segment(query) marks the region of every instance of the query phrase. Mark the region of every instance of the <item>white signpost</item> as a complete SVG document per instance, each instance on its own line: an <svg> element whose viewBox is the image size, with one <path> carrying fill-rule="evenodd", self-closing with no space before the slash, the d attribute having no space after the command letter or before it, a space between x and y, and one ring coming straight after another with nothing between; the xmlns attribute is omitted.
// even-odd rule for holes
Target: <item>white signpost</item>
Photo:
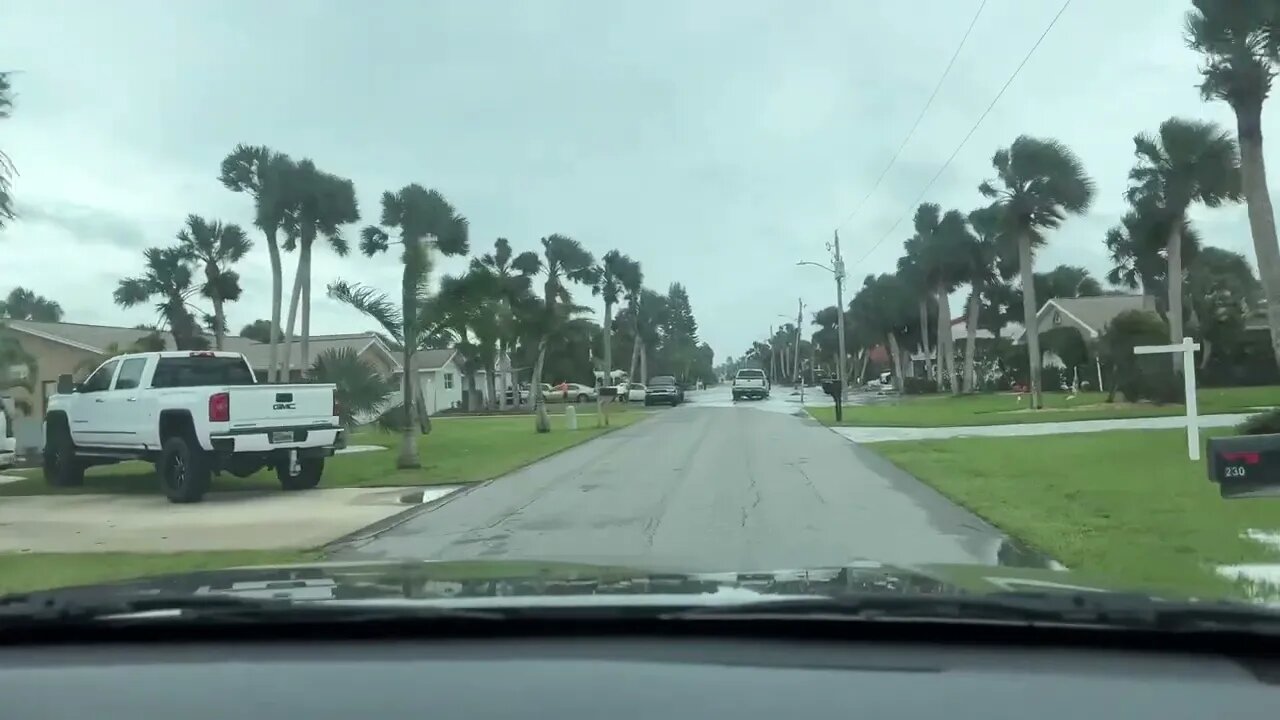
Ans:
<svg viewBox="0 0 1280 720"><path fill-rule="evenodd" d="M1134 346L1134 355L1182 352L1183 356L1183 377L1185 385L1185 397L1187 432L1188 456L1190 460L1197 461L1201 459L1198 420L1198 413L1196 393L1194 353L1201 346L1188 337L1184 337L1182 342L1178 344L1151 346Z"/></svg>

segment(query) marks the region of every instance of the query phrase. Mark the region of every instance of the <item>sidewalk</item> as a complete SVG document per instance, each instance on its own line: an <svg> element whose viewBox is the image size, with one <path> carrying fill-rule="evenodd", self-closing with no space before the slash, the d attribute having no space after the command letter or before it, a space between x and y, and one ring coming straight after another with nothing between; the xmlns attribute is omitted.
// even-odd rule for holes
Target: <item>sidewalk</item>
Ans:
<svg viewBox="0 0 1280 720"><path fill-rule="evenodd" d="M1136 418L980 426L936 427L829 427L835 432L856 443L869 443L889 441L946 439L965 437L1009 437L1114 431L1118 430L1179 429L1187 427L1185 416ZM1247 414L1202 415L1198 419L1199 428L1234 426L1251 416Z"/></svg>

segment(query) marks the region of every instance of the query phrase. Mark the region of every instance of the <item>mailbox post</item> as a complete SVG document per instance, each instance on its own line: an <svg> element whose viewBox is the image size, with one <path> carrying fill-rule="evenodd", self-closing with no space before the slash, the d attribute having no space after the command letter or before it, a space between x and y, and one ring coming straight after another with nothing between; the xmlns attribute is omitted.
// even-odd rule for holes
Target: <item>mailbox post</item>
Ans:
<svg viewBox="0 0 1280 720"><path fill-rule="evenodd" d="M1155 346L1135 346L1133 350L1134 354L1183 353L1183 376L1185 387L1186 427L1189 459L1196 461L1200 459L1200 447L1195 376L1194 352L1201 347L1189 337L1184 337L1181 343Z"/></svg>
<svg viewBox="0 0 1280 720"><path fill-rule="evenodd" d="M841 422L843 418L842 414L843 386L842 382L838 379L830 379L822 382L822 388L824 392L833 398L835 409L835 414L837 422Z"/></svg>

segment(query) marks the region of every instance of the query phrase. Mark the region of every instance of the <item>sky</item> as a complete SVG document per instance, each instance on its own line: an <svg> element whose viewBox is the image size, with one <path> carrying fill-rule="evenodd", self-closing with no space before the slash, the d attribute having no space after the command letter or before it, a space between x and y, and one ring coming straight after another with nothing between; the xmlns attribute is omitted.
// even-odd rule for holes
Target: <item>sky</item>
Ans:
<svg viewBox="0 0 1280 720"><path fill-rule="evenodd" d="M1094 208L1053 234L1037 265L1081 264L1101 278L1108 266L1102 238L1120 219L1135 135L1174 115L1215 121L1235 131L1230 107L1199 98L1198 56L1182 42L1182 21L1190 3L1171 0L1074 0L1003 96L931 188L926 188L1063 4L1060 0L666 0L617 4L589 0L141 1L5 0L0 69L12 71L17 97L12 119L0 122L0 145L21 172L13 183L19 219L0 231L0 293L20 284L62 303L67 321L127 325L156 320L152 309L114 307L110 294L121 278L140 273L144 247L170 245L188 213L244 225L259 242L240 266L245 296L227 309L231 329L269 315L270 277L265 246L252 226L251 198L226 190L217 180L219 161L238 143L264 144L354 181L364 225L378 221L380 193L414 182L439 190L469 219L472 254L483 253L501 236L523 251L553 232L573 236L598 256L616 247L641 262L649 287L686 284L702 336L720 360L743 351L805 303L805 314L835 302L832 276L798 261L829 262L826 244L839 227L852 293L865 274L892 271L919 199L966 211L983 204L976 185L991 176L990 155L1022 134L1055 138L1074 148L1098 186ZM323 287L338 278L396 290L399 275L396 256L340 258L321 247L313 259L313 334L374 329L361 315L325 297ZM1255 257L1242 205L1191 213L1207 242ZM922 109L980 4L976 25L918 128L880 185L866 198ZM1264 134L1280 139L1275 99L1264 112ZM465 260L445 260L440 273L462 272ZM574 298L603 312L601 304L580 288ZM1275 141L1266 152L1270 167L1280 167ZM297 257L286 256L286 289Z"/></svg>

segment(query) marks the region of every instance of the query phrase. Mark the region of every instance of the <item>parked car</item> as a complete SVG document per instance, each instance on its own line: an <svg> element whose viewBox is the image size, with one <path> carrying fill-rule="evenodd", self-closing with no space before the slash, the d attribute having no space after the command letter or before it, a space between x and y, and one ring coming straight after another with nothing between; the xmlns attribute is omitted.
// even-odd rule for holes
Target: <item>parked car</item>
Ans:
<svg viewBox="0 0 1280 720"><path fill-rule="evenodd" d="M226 472L244 478L266 467L274 468L284 490L313 489L320 481L326 457L345 444L332 384L258 384L248 362L239 353L200 351L196 352L155 352L121 355L105 361L82 383L74 384L70 375L60 375L56 394L51 396L44 423L44 477L51 486L81 486L86 468L135 458L154 463L169 501L177 503L198 502L208 490L213 473Z"/></svg>
<svg viewBox="0 0 1280 720"><path fill-rule="evenodd" d="M630 402L643 402L646 398L646 386L640 383L626 383L625 401Z"/></svg>
<svg viewBox="0 0 1280 720"><path fill-rule="evenodd" d="M578 403L597 400L597 390L593 387L576 383L569 383L565 382L555 387L554 392L559 393L564 401L573 401Z"/></svg>
<svg viewBox="0 0 1280 720"><path fill-rule="evenodd" d="M11 467L16 463L16 440L8 412L4 405L5 398L0 397L0 469Z"/></svg>
<svg viewBox="0 0 1280 720"><path fill-rule="evenodd" d="M673 376L657 376L650 379L645 390L644 402L645 406L649 406L661 403L669 404L674 407L680 403L682 397L682 393Z"/></svg>
<svg viewBox="0 0 1280 720"><path fill-rule="evenodd" d="M747 398L764 399L768 397L770 391L769 384L764 372L760 369L746 368L737 371L733 381L731 390L733 400L736 401Z"/></svg>

